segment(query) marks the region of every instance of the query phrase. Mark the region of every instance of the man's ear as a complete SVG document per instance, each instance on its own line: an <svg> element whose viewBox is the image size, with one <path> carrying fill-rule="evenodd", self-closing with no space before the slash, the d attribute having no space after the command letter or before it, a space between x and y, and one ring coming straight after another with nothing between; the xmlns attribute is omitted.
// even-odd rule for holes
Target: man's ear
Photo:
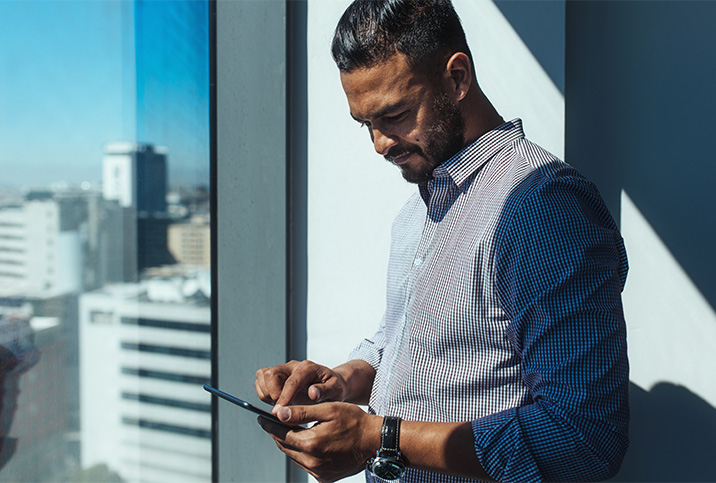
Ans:
<svg viewBox="0 0 716 483"><path fill-rule="evenodd" d="M469 58L465 53L459 52L455 52L448 60L446 64L444 78L446 82L445 88L449 94L456 101L461 101L467 94L473 81L472 74L472 66Z"/></svg>

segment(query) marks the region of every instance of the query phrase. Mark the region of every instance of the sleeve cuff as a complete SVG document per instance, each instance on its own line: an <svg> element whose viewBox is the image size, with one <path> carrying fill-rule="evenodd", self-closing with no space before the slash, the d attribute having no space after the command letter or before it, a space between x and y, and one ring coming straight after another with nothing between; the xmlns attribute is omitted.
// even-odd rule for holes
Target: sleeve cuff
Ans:
<svg viewBox="0 0 716 483"><path fill-rule="evenodd" d="M519 426L517 409L510 409L473 421L472 425L476 455L484 470L493 478L498 481L517 481L524 482L541 481L542 477L536 463L524 443L524 439Z"/></svg>
<svg viewBox="0 0 716 483"><path fill-rule="evenodd" d="M382 357L382 346L368 339L365 339L350 353L349 360L362 360L370 364L377 373Z"/></svg>

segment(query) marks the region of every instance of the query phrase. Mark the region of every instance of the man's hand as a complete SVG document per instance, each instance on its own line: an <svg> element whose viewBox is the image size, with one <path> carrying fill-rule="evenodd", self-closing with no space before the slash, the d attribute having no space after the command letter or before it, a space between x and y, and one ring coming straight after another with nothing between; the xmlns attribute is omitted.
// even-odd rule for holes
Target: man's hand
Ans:
<svg viewBox="0 0 716 483"><path fill-rule="evenodd" d="M270 404L274 404L274 414L283 406L287 406L291 404L311 404L328 401L341 402L350 402L356 404L367 404L375 374L374 369L367 362L360 360L351 360L333 369L308 361L291 361L285 364L267 368L259 369L256 374L255 388L260 399Z"/></svg>
<svg viewBox="0 0 716 483"><path fill-rule="evenodd" d="M265 402L275 405L274 414L282 406L287 406L293 403L298 404L311 404L326 401L343 401L347 392L346 383L342 376L327 367L319 365L310 361L291 361L287 363L272 367L259 369L256 373L255 387L259 398Z"/></svg>
<svg viewBox="0 0 716 483"><path fill-rule="evenodd" d="M279 448L298 465L322 482L331 482L357 473L365 468L367 460L375 455L379 447L382 418L368 414L359 407L352 404L340 403L326 403L317 405L282 407L277 411L277 415L282 421L294 425L316 422L311 428L288 429L259 416L258 420L263 429L269 433Z"/></svg>

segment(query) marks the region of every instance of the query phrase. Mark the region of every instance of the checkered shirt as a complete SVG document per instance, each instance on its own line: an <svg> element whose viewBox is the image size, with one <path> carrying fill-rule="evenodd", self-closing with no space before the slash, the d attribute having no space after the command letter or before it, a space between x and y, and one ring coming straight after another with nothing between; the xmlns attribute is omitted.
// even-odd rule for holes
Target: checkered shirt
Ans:
<svg viewBox="0 0 716 483"><path fill-rule="evenodd" d="M596 188L573 168L524 138L521 120L516 119L491 131L435 169L432 177L405 205L393 225L387 287L387 310L376 334L356 347L350 358L365 360L377 370L368 408L372 413L422 421L472 421L475 455L489 475L500 481L582 481L608 478L617 471L628 444L628 367L621 295L628 269L623 241ZM454 482L468 480L410 468L401 481Z"/></svg>

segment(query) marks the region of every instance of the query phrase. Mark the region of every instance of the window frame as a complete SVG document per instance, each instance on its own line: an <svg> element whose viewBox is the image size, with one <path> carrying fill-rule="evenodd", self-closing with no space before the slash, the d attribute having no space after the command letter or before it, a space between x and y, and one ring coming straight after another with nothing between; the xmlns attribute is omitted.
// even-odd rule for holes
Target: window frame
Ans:
<svg viewBox="0 0 716 483"><path fill-rule="evenodd" d="M306 279L307 187L306 1L276 0L245 2L210 0L211 127L212 325L212 382L218 387L253 402L258 400L252 390L256 369L293 359L304 359L306 354ZM249 415L213 398L212 411L213 480L218 481L307 481L306 474L290 463Z"/></svg>

